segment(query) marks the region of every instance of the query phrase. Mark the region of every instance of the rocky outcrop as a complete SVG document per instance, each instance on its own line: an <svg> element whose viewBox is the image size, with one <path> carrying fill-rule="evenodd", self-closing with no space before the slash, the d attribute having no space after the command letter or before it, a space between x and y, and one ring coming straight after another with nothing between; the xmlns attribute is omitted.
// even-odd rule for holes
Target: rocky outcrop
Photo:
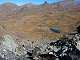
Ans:
<svg viewBox="0 0 80 60"><path fill-rule="evenodd" d="M0 56L2 60L76 60L74 59L79 60L80 60L80 31L79 33L80 29L79 27L80 27L79 25L76 30L76 32L72 32L68 34L66 34L62 37L58 39L55 41L49 41L46 43L42 43L41 45L41 43L37 45L34 45L34 43L30 43L30 42L31 41L27 41L27 45L26 43L22 42L22 41L17 44L18 40L17 42L12 36L8 34L3 36L3 40L1 41L2 43L0 46L1 50L0 48ZM31 45L32 46L28 45L28 44L29 42Z"/></svg>

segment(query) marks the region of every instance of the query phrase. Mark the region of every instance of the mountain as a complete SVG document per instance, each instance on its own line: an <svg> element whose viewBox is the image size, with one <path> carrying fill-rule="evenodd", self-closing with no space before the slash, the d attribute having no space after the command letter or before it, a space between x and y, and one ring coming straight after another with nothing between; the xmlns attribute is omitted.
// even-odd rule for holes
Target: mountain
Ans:
<svg viewBox="0 0 80 60"><path fill-rule="evenodd" d="M11 3L7 3L0 5L0 13L7 14L9 14L15 12L15 10L19 7L15 4Z"/></svg>
<svg viewBox="0 0 80 60"><path fill-rule="evenodd" d="M27 14L39 12L40 8L40 6L31 4L31 3L27 4L26 4L22 6L20 6L19 10L17 10L18 13L22 12L20 13L26 13Z"/></svg>
<svg viewBox="0 0 80 60"><path fill-rule="evenodd" d="M49 4L46 2L44 2L44 3L40 5L36 5L32 4L31 3L20 6L16 5L12 3L7 3L0 5L0 26L2 26L5 31L16 36L17 37L19 37L19 39L30 40L34 41L35 40L40 40L38 41L45 40L51 40L57 37L60 37L62 34L67 33L73 30L74 30L75 25L79 22L80 22L80 10L79 6L80 6L79 4L73 5L68 0L67 4L65 1L62 1L60 2ZM6 34L5 32L1 30L0 34L1 33L2 35L2 33ZM57 33L55 32L56 30L57 27L57 31L60 31L60 33ZM54 31L52 31L49 29L54 29Z"/></svg>

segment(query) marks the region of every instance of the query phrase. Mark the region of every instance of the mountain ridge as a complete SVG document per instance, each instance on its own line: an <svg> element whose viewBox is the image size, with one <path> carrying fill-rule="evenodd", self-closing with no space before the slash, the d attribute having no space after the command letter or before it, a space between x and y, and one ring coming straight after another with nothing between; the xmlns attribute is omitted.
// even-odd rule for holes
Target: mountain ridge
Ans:
<svg viewBox="0 0 80 60"><path fill-rule="evenodd" d="M3 6L1 7L0 8L0 25L4 27L6 31L7 30L10 34L11 33L20 38L22 38L30 40L52 40L54 38L62 36L60 35L66 32L70 32L70 31L74 30L74 25L78 22L80 22L80 16L79 12L80 14L80 9L78 8L80 5L78 5L72 6L70 3L67 7L67 8L64 9L64 5L65 3L64 1L62 2L58 2L54 4L49 4L45 3L41 5L38 5L26 4L22 6L17 6L13 4L9 3L1 5ZM60 31L60 33L58 33L54 32L54 30ZM6 34L1 30L2 31L1 34L3 33ZM53 31L50 30L51 28ZM71 6L69 6L70 4ZM9 6L11 7L8 7Z"/></svg>

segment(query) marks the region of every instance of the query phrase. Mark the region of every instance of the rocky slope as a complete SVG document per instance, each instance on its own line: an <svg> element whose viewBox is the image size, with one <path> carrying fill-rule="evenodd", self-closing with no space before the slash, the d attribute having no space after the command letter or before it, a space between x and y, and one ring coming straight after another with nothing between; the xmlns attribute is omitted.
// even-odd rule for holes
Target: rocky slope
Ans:
<svg viewBox="0 0 80 60"><path fill-rule="evenodd" d="M74 5L72 1L71 3L69 0L67 2L63 1L53 4L48 4L46 1L44 4L40 5L26 4L22 6L18 6L14 4L10 3L8 3L0 5L0 49L0 59L3 60L58 60L56 59L61 60L80 60L80 26L77 28L77 29L74 28L80 25L80 22L80 5L78 4ZM74 31L73 33L70 32ZM76 31L74 30L78 30ZM68 33L70 34L67 34ZM48 58L45 58L46 57Z"/></svg>
<svg viewBox="0 0 80 60"><path fill-rule="evenodd" d="M80 24L77 22L80 22L79 17L80 19L80 11L79 6L80 6L79 4L73 5L71 2L70 4L68 0L67 3L64 1L62 1L54 4L48 4L46 1L44 4L40 5L26 4L22 6L18 6L14 4L10 3L8 3L0 5L0 22L1 30L0 34L1 36L7 33L14 35L19 39L22 40L22 39L25 40L33 40L31 41L38 40L51 40L57 37L60 37L62 33L63 34L67 32L71 32L70 31L74 30L74 28L77 23Z"/></svg>

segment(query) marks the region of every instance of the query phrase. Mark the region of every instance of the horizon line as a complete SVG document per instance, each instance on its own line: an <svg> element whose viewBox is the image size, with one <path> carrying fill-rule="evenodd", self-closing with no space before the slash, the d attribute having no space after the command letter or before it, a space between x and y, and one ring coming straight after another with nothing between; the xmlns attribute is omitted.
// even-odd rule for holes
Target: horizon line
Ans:
<svg viewBox="0 0 80 60"><path fill-rule="evenodd" d="M0 3L0 5L8 3L14 4L20 6L27 4L38 5L44 4L45 2L45 1L41 3L32 3L34 2L22 3L23 4L11 2L6 2ZM62 1L58 1L56 2L46 2L49 4L53 4L59 2L60 2Z"/></svg>

